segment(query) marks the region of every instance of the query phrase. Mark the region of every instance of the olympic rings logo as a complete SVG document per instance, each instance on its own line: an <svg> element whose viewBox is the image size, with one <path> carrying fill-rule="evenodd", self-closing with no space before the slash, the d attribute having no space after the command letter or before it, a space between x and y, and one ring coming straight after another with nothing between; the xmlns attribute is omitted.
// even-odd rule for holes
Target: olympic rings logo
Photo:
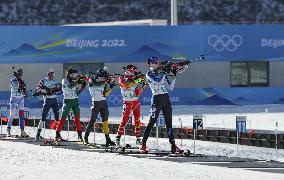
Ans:
<svg viewBox="0 0 284 180"><path fill-rule="evenodd" d="M231 52L235 51L238 47L242 45L243 41L242 35L236 34L232 36L228 35L229 34L224 34L220 36L213 34L208 37L208 44L214 48L215 50L219 52L227 50L227 51Z"/></svg>
<svg viewBox="0 0 284 180"><path fill-rule="evenodd" d="M122 95L109 95L108 98L109 102L113 105L118 105L122 104L123 100Z"/></svg>

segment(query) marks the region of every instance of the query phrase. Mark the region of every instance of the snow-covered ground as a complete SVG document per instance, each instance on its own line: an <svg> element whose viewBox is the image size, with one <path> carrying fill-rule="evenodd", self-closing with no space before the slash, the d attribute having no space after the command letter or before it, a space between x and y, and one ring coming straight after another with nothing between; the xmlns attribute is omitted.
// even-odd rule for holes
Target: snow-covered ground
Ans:
<svg viewBox="0 0 284 180"><path fill-rule="evenodd" d="M138 158L108 153L104 153L81 151L39 146L22 142L13 142L0 140L0 167L1 179L81 179L203 179L246 179L255 180L272 178L281 180L284 178L284 174L262 172L246 170L241 168L229 168L201 165L193 163L182 163L167 161L163 161L147 158ZM284 161L284 150L278 150L277 157L274 149L245 146L239 148L239 154L236 153L236 145L211 142L196 141L196 153L211 155L224 155L232 157L238 156L242 157L268 160L273 159L280 161ZM168 139L159 139L159 148L165 150L169 149ZM193 140L183 140L183 148L193 150ZM150 138L147 145L151 148L156 148L156 138ZM27 127L26 130L32 137L36 132L36 128ZM96 134L96 142L103 142L105 137L101 134ZM45 137L53 136L55 132L47 130L44 134ZM126 136L126 142L132 144L134 137ZM20 133L18 127L13 127L12 132L14 134ZM76 139L76 135L73 131L69 136L69 139ZM62 137L67 138L68 134L64 132ZM181 145L178 139L176 144ZM114 139L114 134L110 136ZM94 137L92 133L90 137Z"/></svg>
<svg viewBox="0 0 284 180"><path fill-rule="evenodd" d="M147 158L138 158L107 153L81 151L39 146L22 142L18 142L4 141L0 140L0 167L1 179L89 179L175 179L258 179L263 178L284 179L284 174L253 171L240 168L231 168L201 165L194 163L181 163L169 161L163 161ZM274 130L276 129L275 123L278 122L278 131L284 131L284 107L277 105L272 105L268 106L220 106L216 107L192 106L173 106L173 122L174 126L180 126L180 119L185 127L192 127L192 118L193 114L203 114L204 118L204 128L227 128L234 129L236 115L247 115L247 129ZM275 160L284 162L284 150L277 150L270 148L264 148L248 146L239 146L238 154L236 145L201 141L196 141L195 151L200 154L258 159L265 160ZM119 123L122 107L110 107L110 123ZM141 108L142 122L147 123L148 119L149 109L148 105ZM159 150L169 150L169 144L167 139L159 138ZM182 145L183 149L189 149L192 153L194 148L192 140L183 140ZM81 113L82 121L87 121L90 114L90 108L82 108ZM40 118L41 109L30 109L30 118ZM75 132L70 132L69 137L67 132L63 132L63 138L67 138L75 140L77 136ZM149 148L157 148L156 142L156 138L150 138L148 142ZM54 137L55 132L52 130L45 130L43 135L47 138ZM26 127L27 133L34 137L36 133L36 128ZM96 142L100 143L104 142L104 134L96 134ZM126 136L126 143L134 144L135 140L134 137ZM19 134L19 127L12 127L12 134ZM176 143L181 147L181 141L177 138ZM90 134L90 142L93 142L93 134ZM3 126L3 133L6 133L6 126ZM113 140L115 135L110 135Z"/></svg>
<svg viewBox="0 0 284 180"><path fill-rule="evenodd" d="M235 129L236 125L236 115L243 115L247 116L247 129L270 130L276 130L276 121L278 125L277 129L280 131L284 131L284 106L280 105L250 105L246 106L173 106L173 126L180 126L180 119L184 127L192 127L193 114L202 114L204 117L203 122L204 128L226 128ZM121 119L121 115L122 107L109 107L110 114L109 121L112 123L118 123ZM144 123L148 124L149 106L141 106L141 119ZM89 108L81 108L81 121L88 121L91 112ZM41 118L41 109L30 109L30 118L36 117L37 118Z"/></svg>

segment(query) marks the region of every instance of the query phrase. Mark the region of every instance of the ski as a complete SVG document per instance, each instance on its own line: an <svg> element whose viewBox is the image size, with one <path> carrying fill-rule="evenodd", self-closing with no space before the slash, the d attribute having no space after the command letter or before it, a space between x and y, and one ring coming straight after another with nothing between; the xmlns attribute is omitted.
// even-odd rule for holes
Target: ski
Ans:
<svg viewBox="0 0 284 180"><path fill-rule="evenodd" d="M113 146L108 149L110 152L123 152L128 151L137 150L140 148L136 146L132 146L129 144L124 145L126 146Z"/></svg>
<svg viewBox="0 0 284 180"><path fill-rule="evenodd" d="M91 144L84 144L92 148L97 149L104 149L106 151L111 151L111 150L116 148L116 146L106 146L106 144L99 144L95 143L97 144L89 143Z"/></svg>
<svg viewBox="0 0 284 180"><path fill-rule="evenodd" d="M1 139L12 139L25 140L29 140L34 138L27 136L29 137L23 137L19 135L13 135L9 136L5 135L1 135Z"/></svg>
<svg viewBox="0 0 284 180"><path fill-rule="evenodd" d="M12 135L10 136L4 135L1 137L8 139L19 139L21 137L18 135Z"/></svg>
<svg viewBox="0 0 284 180"><path fill-rule="evenodd" d="M127 150L133 150L137 149L138 151L138 147L132 147L131 145L127 144L125 145L127 146L118 146L120 147L114 146L106 146L106 144L96 144L91 143L87 144L83 144L85 145L91 148L92 148L100 150L104 150L106 152L114 153L123 152Z"/></svg>
<svg viewBox="0 0 284 180"><path fill-rule="evenodd" d="M62 142L70 143L74 143L80 145L86 145L84 141L76 140L63 140Z"/></svg>
<svg viewBox="0 0 284 180"><path fill-rule="evenodd" d="M131 151L127 150L123 152L119 152L119 154L130 155L132 154L149 156L160 156L177 157L201 157L204 155L198 154L194 154L192 153L188 150L184 152L180 153L173 153L170 151L156 151L150 150L146 153L143 153L139 151L133 151L133 150Z"/></svg>
<svg viewBox="0 0 284 180"><path fill-rule="evenodd" d="M67 145L60 142L67 142L65 141L57 141L53 139L42 139L40 142L39 140L40 144L38 145L43 146L67 146Z"/></svg>

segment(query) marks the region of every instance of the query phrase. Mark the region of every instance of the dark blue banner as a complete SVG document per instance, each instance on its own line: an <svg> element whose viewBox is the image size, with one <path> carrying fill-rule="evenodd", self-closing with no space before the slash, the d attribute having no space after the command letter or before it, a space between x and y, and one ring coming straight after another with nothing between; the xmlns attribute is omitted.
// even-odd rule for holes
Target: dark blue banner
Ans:
<svg viewBox="0 0 284 180"><path fill-rule="evenodd" d="M284 25L193 25L189 26L178 26L174 27L166 26L150 26L128 27L81 27L59 26L0 26L0 63L34 63L77 62L115 62L144 61L146 57L153 56L158 56L162 59L168 59L172 57L179 57L194 58L204 54L208 59L208 61L259 60L284 60Z"/></svg>

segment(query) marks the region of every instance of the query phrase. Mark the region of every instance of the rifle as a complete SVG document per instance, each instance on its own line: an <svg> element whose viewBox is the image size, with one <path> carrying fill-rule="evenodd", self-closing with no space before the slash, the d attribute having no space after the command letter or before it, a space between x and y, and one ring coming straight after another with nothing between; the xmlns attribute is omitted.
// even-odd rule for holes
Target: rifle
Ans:
<svg viewBox="0 0 284 180"><path fill-rule="evenodd" d="M116 85L116 81L119 77L123 77L126 75L118 74L106 74L108 75L104 76L105 80L105 82L112 84L113 84L114 87ZM142 72L137 72L134 76L133 80L136 79L141 78L145 79L146 77L147 76L141 73ZM92 75L92 76L89 77L90 80L91 78L93 82L96 82L96 76L94 72ZM142 83L146 84L143 80Z"/></svg>
<svg viewBox="0 0 284 180"><path fill-rule="evenodd" d="M181 73L185 71L189 66L189 64L195 61L206 60L205 56L203 55L202 54L199 58L188 60L185 58L173 58L173 60L183 60L178 62L166 61L161 63L161 67L159 69L163 71L164 73L176 75L176 73Z"/></svg>
<svg viewBox="0 0 284 180"><path fill-rule="evenodd" d="M32 96L37 97L35 96L47 95L51 95L57 92L60 92L61 90L61 88L59 87L49 88L45 86L44 86L41 88L46 90L46 93L41 92L36 90L36 91L32 93Z"/></svg>
<svg viewBox="0 0 284 180"><path fill-rule="evenodd" d="M119 74L112 74L108 75L107 79L106 77L107 82L114 82L117 78L122 77L122 78L126 76L125 75ZM136 80L140 78L145 79L142 81L137 83L139 83L145 84L146 75L145 75L140 72L136 72L133 77L132 80Z"/></svg>
<svg viewBox="0 0 284 180"><path fill-rule="evenodd" d="M105 77L107 82L112 82L116 80L117 78L122 77L125 75L117 74L109 74Z"/></svg>
<svg viewBox="0 0 284 180"><path fill-rule="evenodd" d="M86 81L88 81L90 77L87 76L89 75L85 75L79 74L81 75L78 75L77 79L71 79L67 77L67 79L70 85L68 86L72 87L80 84L81 86L82 84L82 89L85 88L86 84Z"/></svg>
<svg viewBox="0 0 284 180"><path fill-rule="evenodd" d="M28 97L27 93L26 89L27 91L26 86L26 84L24 82L19 76L15 70L15 67L13 66L12 65L11 69L13 72L13 74L16 78L17 79L19 88L18 89L19 92L23 94L22 95L25 97Z"/></svg>
<svg viewBox="0 0 284 180"><path fill-rule="evenodd" d="M86 85L86 81L89 81L90 77L87 75L79 75L77 83L82 85L82 89L85 88Z"/></svg>
<svg viewBox="0 0 284 180"><path fill-rule="evenodd" d="M141 71L137 72L135 74L136 79L137 78L146 78L146 75L144 73L143 75Z"/></svg>
<svg viewBox="0 0 284 180"><path fill-rule="evenodd" d="M144 73L143 75L141 71L136 73L135 74L134 80L136 80L140 78L143 80L137 83L142 84L147 85L146 80L146 76Z"/></svg>

